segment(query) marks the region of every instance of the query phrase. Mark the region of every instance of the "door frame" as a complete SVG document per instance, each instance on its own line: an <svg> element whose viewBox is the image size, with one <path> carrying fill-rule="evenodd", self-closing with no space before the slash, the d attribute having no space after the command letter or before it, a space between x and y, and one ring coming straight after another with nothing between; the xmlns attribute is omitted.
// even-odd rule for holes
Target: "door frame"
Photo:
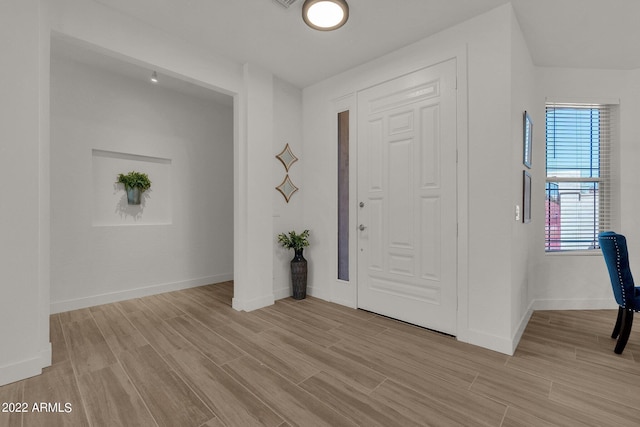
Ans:
<svg viewBox="0 0 640 427"><path fill-rule="evenodd" d="M423 236L416 236L414 241L407 235L402 234L408 249L392 249L391 237L374 231L358 233L357 307L453 335L457 334L458 281L457 277L457 200L458 189L457 178L457 63L455 59L448 59L358 92L357 146L360 151L357 161L358 185L357 203L372 203L370 208L357 208L358 223L377 230L380 226L390 234L394 224L402 226L393 215L391 182L394 173L411 180L407 202L416 208L404 219L412 224L408 233L420 232L424 224L435 225L441 241L439 246L433 248ZM433 177L436 187L425 186L423 172L433 170L422 163L424 153L422 125L430 126L431 117L422 121L419 117L422 111L430 111L435 106L438 112L434 128L441 128L443 140L439 140L440 148L432 150L440 154L436 169L441 171L439 178ZM396 141L410 151L396 153L409 162L412 173L405 177L402 170L391 170L392 147ZM437 209L441 218L436 223L417 216L423 201L436 197L441 206ZM432 266L433 277L426 277L421 262L425 261L422 250L443 250L440 267ZM411 113L415 126L397 135L391 134L391 117ZM370 151L371 143L368 138L371 120L384 123L375 133L385 131L374 139L381 138L374 153L381 157L372 162L366 156L376 155ZM410 256L415 269L403 264L395 267L410 269L406 275L393 273L393 257L388 252ZM414 95L407 99L394 98L418 87L429 87L434 91L426 96ZM380 271L371 270L369 264L373 256L385 265L377 264ZM369 178L372 173L379 179L377 190L370 187ZM374 202L379 196L382 201L382 211L373 210ZM415 286L424 287L425 294L413 293L419 291L402 291ZM431 286L439 287L440 291L432 295ZM383 288L377 289L374 285L378 280ZM408 139L416 143L401 144Z"/></svg>
<svg viewBox="0 0 640 427"><path fill-rule="evenodd" d="M349 152L351 165L357 165L357 96L358 92L452 59L456 60L457 93L456 97L457 169L457 216L458 222L456 275L457 279L457 340L469 343L470 331L468 322L469 300L469 281L468 276L469 254L469 163L468 151L469 131L468 111L469 107L468 94L468 49L466 43L464 46L425 58L408 66L404 65L369 79L363 79L364 83L355 87L347 94L331 99L331 127L332 135L337 135L337 113L346 110L350 111L349 128L350 148ZM350 248L349 282L338 280L331 284L330 297L333 302L357 308L357 290L358 286L357 249L358 245L357 224L358 217L357 198L352 196L350 202L351 207L349 221L350 232L349 236ZM350 183L350 194L357 195L358 167L350 167L349 177ZM333 270L337 272L337 261L335 256ZM333 247L337 248L337 233Z"/></svg>

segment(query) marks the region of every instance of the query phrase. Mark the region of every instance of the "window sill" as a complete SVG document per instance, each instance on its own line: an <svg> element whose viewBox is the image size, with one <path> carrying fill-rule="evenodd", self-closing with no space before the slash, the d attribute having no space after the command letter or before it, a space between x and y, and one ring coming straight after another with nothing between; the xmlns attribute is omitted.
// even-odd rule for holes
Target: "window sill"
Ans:
<svg viewBox="0 0 640 427"><path fill-rule="evenodd" d="M559 256L602 256L602 253L600 249L595 249L593 250L580 250L552 251L548 251L550 252L545 251L545 256L554 256L552 257Z"/></svg>

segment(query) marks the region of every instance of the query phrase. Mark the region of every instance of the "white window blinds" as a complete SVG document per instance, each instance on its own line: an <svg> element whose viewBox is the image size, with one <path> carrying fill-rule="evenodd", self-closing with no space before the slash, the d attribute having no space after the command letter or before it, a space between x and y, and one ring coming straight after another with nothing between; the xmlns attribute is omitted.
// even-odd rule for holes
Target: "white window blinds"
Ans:
<svg viewBox="0 0 640 427"><path fill-rule="evenodd" d="M546 177L545 224L545 251L587 250L598 249L598 233L610 229L611 217L611 106L591 104L553 104L546 105Z"/></svg>

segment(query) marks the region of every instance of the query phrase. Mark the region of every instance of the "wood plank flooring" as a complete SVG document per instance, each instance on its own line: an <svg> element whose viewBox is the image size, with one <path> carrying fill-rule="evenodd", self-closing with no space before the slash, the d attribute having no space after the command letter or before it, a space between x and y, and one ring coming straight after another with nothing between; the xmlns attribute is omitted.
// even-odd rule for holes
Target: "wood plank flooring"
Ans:
<svg viewBox="0 0 640 427"><path fill-rule="evenodd" d="M0 427L61 426L168 426L175 427L270 426L504 426L640 426L640 326L635 329L622 356L613 354L614 341L609 338L616 316L615 310L535 312L513 357L458 342L452 338L363 311L355 310L315 299L278 301L275 305L249 313L238 313L230 307L234 283L224 283L51 315L52 366L36 377L0 387L0 402L28 402L27 413L0 413ZM33 411L33 405L42 402L56 404L46 412Z"/></svg>

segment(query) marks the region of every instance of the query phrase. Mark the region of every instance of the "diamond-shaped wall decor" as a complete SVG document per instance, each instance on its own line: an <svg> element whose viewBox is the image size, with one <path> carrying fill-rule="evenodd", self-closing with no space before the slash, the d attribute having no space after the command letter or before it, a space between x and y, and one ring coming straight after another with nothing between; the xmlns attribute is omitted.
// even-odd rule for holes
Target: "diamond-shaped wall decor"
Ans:
<svg viewBox="0 0 640 427"><path fill-rule="evenodd" d="M298 159L292 152L290 148L288 142L282 152L275 156L279 160L281 161L284 166L287 173L290 167L294 162L298 160Z"/></svg>
<svg viewBox="0 0 640 427"><path fill-rule="evenodd" d="M285 178L281 184L277 187L276 188L284 197L287 203L288 203L291 197L298 189L291 181L288 175L286 175Z"/></svg>

